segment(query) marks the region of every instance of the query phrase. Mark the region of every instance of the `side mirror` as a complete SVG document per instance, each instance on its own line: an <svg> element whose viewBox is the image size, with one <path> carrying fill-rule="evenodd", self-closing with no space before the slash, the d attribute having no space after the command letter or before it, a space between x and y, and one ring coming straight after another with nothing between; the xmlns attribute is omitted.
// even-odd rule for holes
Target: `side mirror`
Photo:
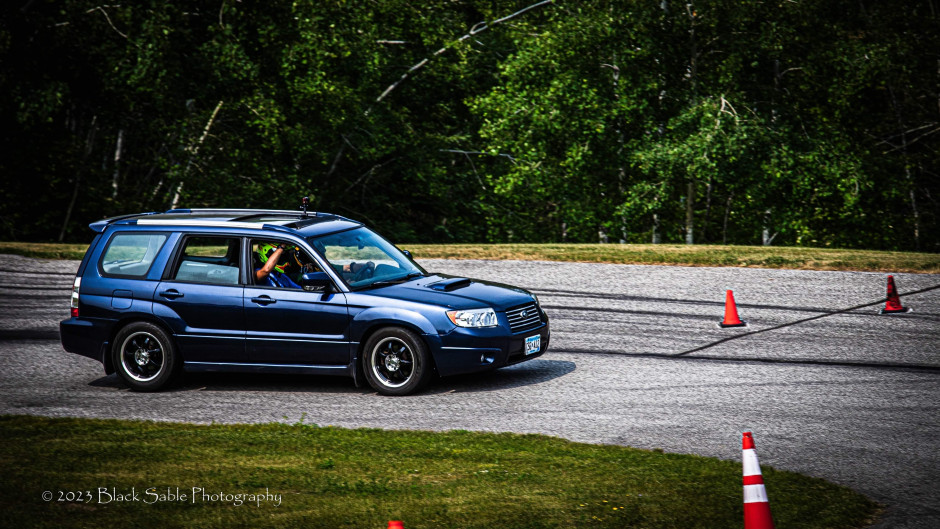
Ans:
<svg viewBox="0 0 940 529"><path fill-rule="evenodd" d="M317 292L326 294L332 291L332 282L328 275L324 272L310 272L302 275L300 283L305 291Z"/></svg>
<svg viewBox="0 0 940 529"><path fill-rule="evenodd" d="M402 250L402 253L407 257L412 260L414 259L412 254L410 251L406 250Z"/></svg>

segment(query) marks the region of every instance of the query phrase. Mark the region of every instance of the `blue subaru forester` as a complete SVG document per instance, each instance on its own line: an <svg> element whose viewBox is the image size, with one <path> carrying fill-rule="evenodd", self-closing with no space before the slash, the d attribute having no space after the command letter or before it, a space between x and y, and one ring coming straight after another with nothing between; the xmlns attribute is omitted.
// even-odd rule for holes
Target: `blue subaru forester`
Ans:
<svg viewBox="0 0 940 529"><path fill-rule="evenodd" d="M82 261L72 288L71 317L59 324L64 350L101 361L107 373L116 372L135 391L155 391L167 385L180 371L336 374L352 377L358 385L363 379L383 395L406 395L422 389L435 374L443 376L483 371L521 362L543 355L550 341L549 321L536 296L522 289L478 280L429 274L402 251L359 222L331 214L278 210L175 209L162 213L145 213L106 219L89 225L97 233Z"/></svg>

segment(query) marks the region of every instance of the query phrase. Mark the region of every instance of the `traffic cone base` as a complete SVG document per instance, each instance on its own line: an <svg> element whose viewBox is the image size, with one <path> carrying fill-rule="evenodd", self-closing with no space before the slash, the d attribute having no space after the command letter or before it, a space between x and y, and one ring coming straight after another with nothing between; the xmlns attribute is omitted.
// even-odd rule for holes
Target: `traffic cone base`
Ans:
<svg viewBox="0 0 940 529"><path fill-rule="evenodd" d="M891 310L889 309L883 308L879 310L879 314L895 314L908 313L913 312L913 309L908 307L903 307L900 309Z"/></svg>
<svg viewBox="0 0 940 529"><path fill-rule="evenodd" d="M757 528L768 528L773 529L774 527L769 509L766 507L767 503L744 503L744 526L746 529Z"/></svg>
<svg viewBox="0 0 940 529"><path fill-rule="evenodd" d="M732 290L727 290L726 294L725 313L723 321L718 324L719 328L738 327L746 327L747 323L739 318Z"/></svg>

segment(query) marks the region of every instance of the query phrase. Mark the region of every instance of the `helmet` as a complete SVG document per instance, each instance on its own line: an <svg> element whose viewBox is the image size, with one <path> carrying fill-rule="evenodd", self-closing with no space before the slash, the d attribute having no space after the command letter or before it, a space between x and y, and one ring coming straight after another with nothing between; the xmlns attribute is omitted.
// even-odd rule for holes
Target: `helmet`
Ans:
<svg viewBox="0 0 940 529"><path fill-rule="evenodd" d="M266 263L272 254L276 251L277 247L270 243L265 243L260 246L257 252L259 259L262 264ZM281 273L284 273L284 267L288 264L288 260L284 259L282 262L277 264L274 269Z"/></svg>

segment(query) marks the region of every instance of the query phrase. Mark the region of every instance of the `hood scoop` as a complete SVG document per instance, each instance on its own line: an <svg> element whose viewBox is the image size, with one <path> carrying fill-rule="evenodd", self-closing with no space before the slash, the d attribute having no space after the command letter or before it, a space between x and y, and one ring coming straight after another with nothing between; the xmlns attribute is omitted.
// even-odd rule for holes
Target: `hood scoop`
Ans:
<svg viewBox="0 0 940 529"><path fill-rule="evenodd" d="M427 287L438 291L448 292L469 286L471 284L471 280L466 278L450 278L427 285Z"/></svg>

